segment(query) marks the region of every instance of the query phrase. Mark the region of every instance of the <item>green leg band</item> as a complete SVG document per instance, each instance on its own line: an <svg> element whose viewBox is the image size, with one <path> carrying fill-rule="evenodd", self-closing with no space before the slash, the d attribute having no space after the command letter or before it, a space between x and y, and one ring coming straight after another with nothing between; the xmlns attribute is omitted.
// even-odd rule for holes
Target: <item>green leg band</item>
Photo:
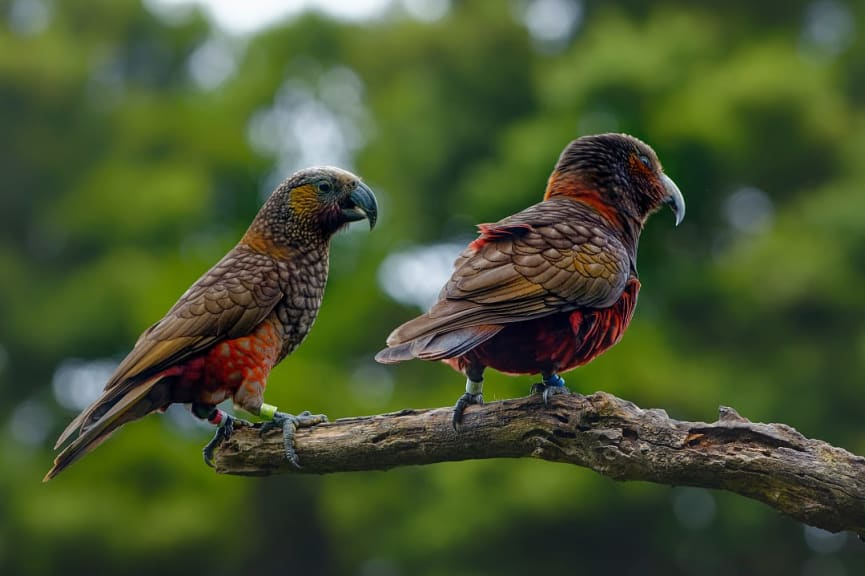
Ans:
<svg viewBox="0 0 865 576"><path fill-rule="evenodd" d="M269 421L273 419L278 410L277 406L268 404L266 403L262 403L260 408L259 415L262 419Z"/></svg>

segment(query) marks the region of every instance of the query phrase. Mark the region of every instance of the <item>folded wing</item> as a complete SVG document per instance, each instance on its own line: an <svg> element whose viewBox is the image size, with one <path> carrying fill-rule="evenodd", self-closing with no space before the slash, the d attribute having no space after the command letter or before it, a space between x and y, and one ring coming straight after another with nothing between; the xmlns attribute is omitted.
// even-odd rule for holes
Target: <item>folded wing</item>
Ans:
<svg viewBox="0 0 865 576"><path fill-rule="evenodd" d="M402 325L392 332L387 341L389 348L379 353L376 358L386 364L411 358L438 359L458 356L492 337L506 324L529 320L579 308L603 308L612 305L619 298L631 272L631 258L606 221L587 206L568 198L546 200L499 222L481 226L481 236L468 247L455 262L455 270L440 294L438 302L426 313Z"/></svg>
<svg viewBox="0 0 865 576"><path fill-rule="evenodd" d="M208 349L216 343L248 334L267 317L283 296L276 262L269 256L240 247L231 251L189 289L163 318L144 333L107 383L102 395L69 424L57 441L55 450L77 432L78 436L57 458L46 478L52 477L106 439L111 432L124 423L139 418L169 402L167 392L158 389L164 370Z"/></svg>

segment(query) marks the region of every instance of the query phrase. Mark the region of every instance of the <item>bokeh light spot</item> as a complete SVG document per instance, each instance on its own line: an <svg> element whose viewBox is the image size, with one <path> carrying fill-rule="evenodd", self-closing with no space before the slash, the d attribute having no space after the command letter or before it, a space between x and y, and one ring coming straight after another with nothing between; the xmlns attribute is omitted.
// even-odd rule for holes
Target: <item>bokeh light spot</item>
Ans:
<svg viewBox="0 0 865 576"><path fill-rule="evenodd" d="M14 439L23 445L32 446L38 446L44 443L52 429L54 419L50 411L38 400L31 399L23 402L16 407L12 413L9 423L10 430Z"/></svg>
<svg viewBox="0 0 865 576"><path fill-rule="evenodd" d="M743 187L729 196L725 202L724 207L725 215L728 222L735 231L750 234L760 234L770 230L774 217L774 205L766 193L754 187Z"/></svg>
<svg viewBox="0 0 865 576"><path fill-rule="evenodd" d="M811 4L806 7L802 35L803 42L830 56L835 56L845 51L850 45L855 37L855 19L846 5L836 0L820 0Z"/></svg>
<svg viewBox="0 0 865 576"><path fill-rule="evenodd" d="M424 22L434 22L440 20L449 12L451 4L449 0L402 0L402 5L409 16L417 20Z"/></svg>
<svg viewBox="0 0 865 576"><path fill-rule="evenodd" d="M567 41L579 25L583 14L583 5L581 1L575 0L534 0L525 7L522 19L533 40L545 49L554 49L562 47Z"/></svg>
<svg viewBox="0 0 865 576"><path fill-rule="evenodd" d="M412 248L391 254L382 262L378 274L379 284L391 298L404 304L414 305L424 310L434 303L441 288L448 280L452 271L453 263L457 256L464 248L464 244L447 243Z"/></svg>
<svg viewBox="0 0 865 576"><path fill-rule="evenodd" d="M363 404L370 407L385 406L391 398L394 387L393 378L388 370L378 364L365 363L355 370L350 380L352 383L354 396Z"/></svg>
<svg viewBox="0 0 865 576"><path fill-rule="evenodd" d="M673 509L675 517L683 527L693 530L701 530L710 526L715 517L716 507L714 498L708 490L700 488L688 487L674 488L673 495Z"/></svg>
<svg viewBox="0 0 865 576"><path fill-rule="evenodd" d="M66 359L58 366L53 376L52 383L54 395L59 404L70 410L81 411L100 395L106 383L117 367L117 362L105 359L89 361L78 359Z"/></svg>
<svg viewBox="0 0 865 576"><path fill-rule="evenodd" d="M237 67L237 56L234 49L226 39L218 37L211 37L199 46L191 55L187 65L189 74L194 83L202 90L212 90L220 86L235 74Z"/></svg>
<svg viewBox="0 0 865 576"><path fill-rule="evenodd" d="M809 526L804 526L804 534L805 542L811 550L820 554L830 554L838 551L843 547L847 540L847 536L846 532L833 533L817 527Z"/></svg>

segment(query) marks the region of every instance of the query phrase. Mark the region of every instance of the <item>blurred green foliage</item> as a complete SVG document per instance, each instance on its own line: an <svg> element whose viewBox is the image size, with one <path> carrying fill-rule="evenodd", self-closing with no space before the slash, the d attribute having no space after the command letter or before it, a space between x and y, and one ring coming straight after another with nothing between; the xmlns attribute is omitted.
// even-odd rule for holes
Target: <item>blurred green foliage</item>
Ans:
<svg viewBox="0 0 865 576"><path fill-rule="evenodd" d="M805 433L865 454L862 377L865 360L865 4L848 0L769 2L626 2L526 0L507 3L454 2L442 19L414 21L396 5L378 19L354 24L307 13L248 39L226 37L195 10L178 20L163 20L135 2L0 0L0 418L0 574L228 574L255 571L361 575L578 573L665 574L861 574L865 568L865 548L852 537L825 538L751 501L729 495L635 483L618 484L583 469L526 460L475 462L316 478L219 478L202 465L199 450L211 431L169 416L153 416L131 426L48 486L38 483L51 462L50 443L74 413L58 404L52 379L70 361L116 360L242 232L276 179L318 153L326 127L318 114L294 124L277 121L302 109L329 110L347 144L342 155L379 193L382 216L375 233L350 232L335 239L326 303L310 338L271 377L267 400L291 411L310 409L337 417L453 403L463 380L445 366L415 362L384 371L370 360L391 328L419 310L388 298L378 276L379 265L391 252L468 238L475 222L493 221L537 201L560 149L579 134L612 130L633 133L651 143L688 200L688 218L677 230L667 214L652 219L643 237L639 262L644 287L634 322L621 345L568 377L571 388L586 392L602 389L684 419L713 420L721 403L754 420L786 422ZM575 25L553 38L524 23L541 2L571 9ZM488 374L488 400L523 395L532 379Z"/></svg>

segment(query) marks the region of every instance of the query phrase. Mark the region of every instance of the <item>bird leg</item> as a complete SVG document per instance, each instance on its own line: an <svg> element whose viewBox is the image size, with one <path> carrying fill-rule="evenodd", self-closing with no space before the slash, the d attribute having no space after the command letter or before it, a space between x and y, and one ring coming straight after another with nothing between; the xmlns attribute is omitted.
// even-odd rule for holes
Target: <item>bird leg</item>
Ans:
<svg viewBox="0 0 865 576"><path fill-rule="evenodd" d="M284 449L286 459L296 468L301 468L294 445L295 435L297 428L309 427L329 421L326 415L320 414L311 414L308 410L296 415L279 412L276 406L262 403L258 415L267 421L261 424L259 435L261 436L273 428L281 428L283 433Z"/></svg>
<svg viewBox="0 0 865 576"><path fill-rule="evenodd" d="M204 460L208 466L213 467L213 454L216 447L231 436L234 430L236 424L244 426L252 426L250 422L234 417L215 407L199 404L193 404L191 408L192 413L198 417L206 420L217 427L214 436L205 446L202 451Z"/></svg>
<svg viewBox="0 0 865 576"><path fill-rule="evenodd" d="M466 392L460 397L455 405L452 420L452 424L455 430L459 431L464 411L471 404L483 405L483 367L469 366L466 370L467 379L466 382Z"/></svg>
<svg viewBox="0 0 865 576"><path fill-rule="evenodd" d="M560 394L570 394L570 390L565 385L565 380L560 376L554 372L544 372L542 375L542 382L533 384L530 390L530 394L541 394L543 398L545 406L549 406L550 400L553 395Z"/></svg>

